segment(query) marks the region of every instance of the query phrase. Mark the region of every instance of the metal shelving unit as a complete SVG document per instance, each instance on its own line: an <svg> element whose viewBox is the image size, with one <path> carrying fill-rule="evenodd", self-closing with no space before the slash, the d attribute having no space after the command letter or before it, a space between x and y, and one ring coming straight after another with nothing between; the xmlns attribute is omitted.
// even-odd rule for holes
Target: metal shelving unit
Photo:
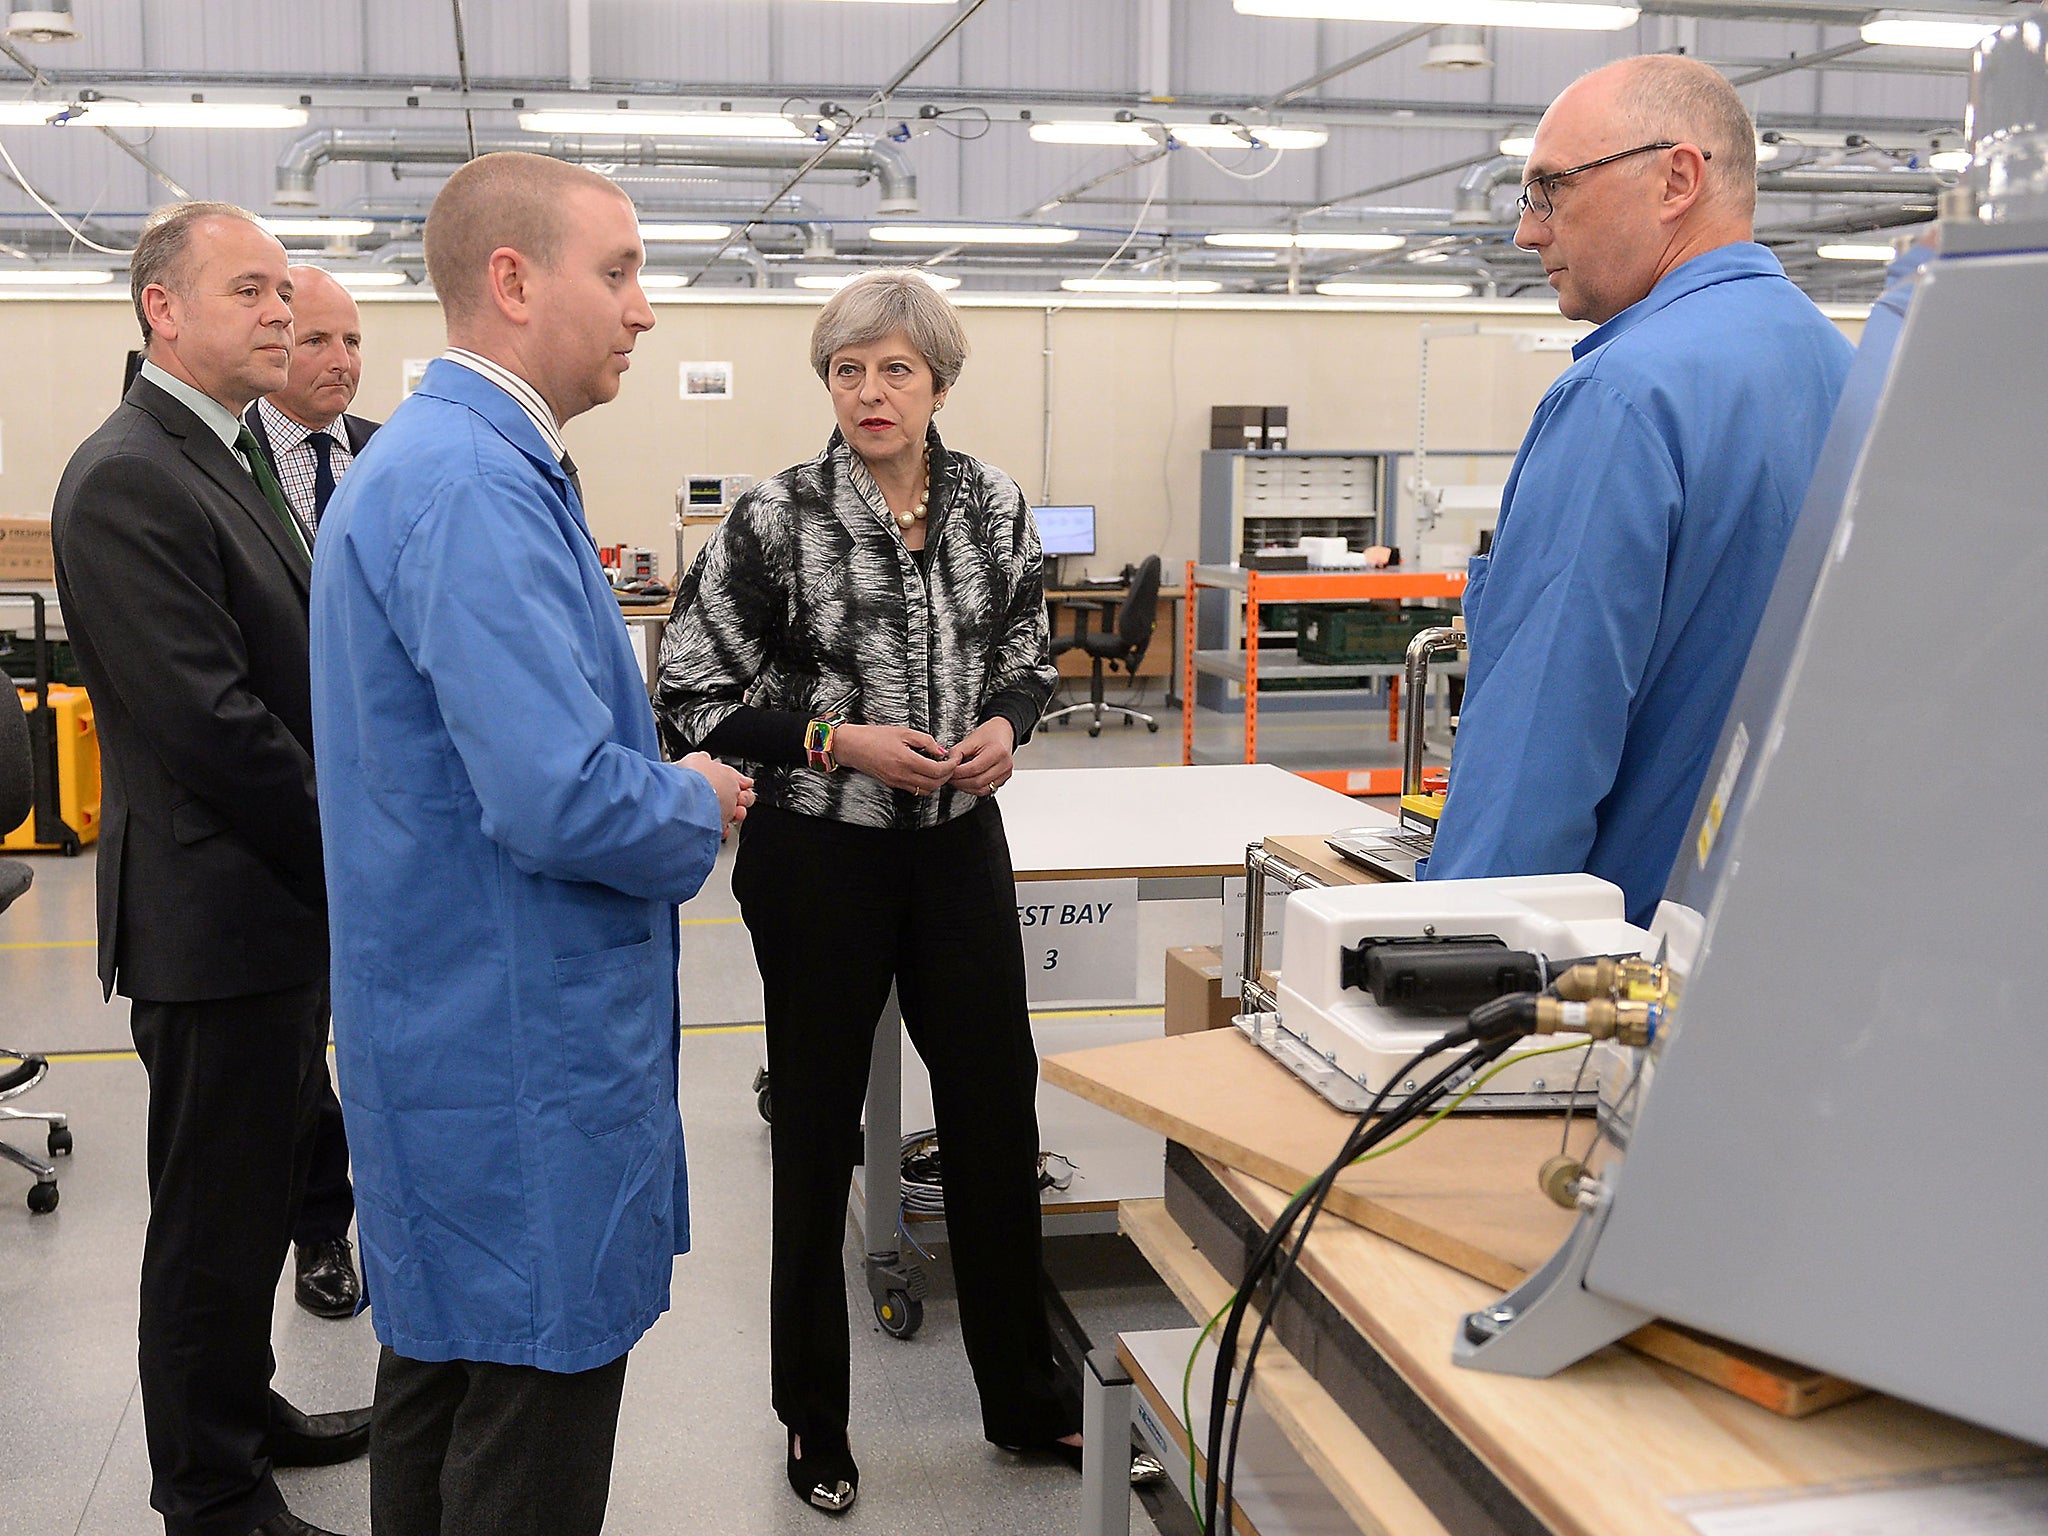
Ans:
<svg viewBox="0 0 2048 1536"><path fill-rule="evenodd" d="M1353 699L1370 691L1366 684L1384 679L1389 697L1389 740L1398 740L1401 664L1320 663L1302 661L1289 649L1261 660L1260 604L1461 597L1466 583L1465 573L1388 570L1360 572L1263 572L1234 566L1187 563L1182 645L1183 764L1193 763L1195 712L1203 706L1198 677L1236 684L1242 690L1244 763L1256 763L1260 689L1263 683L1357 678L1359 686L1316 691L1315 699ZM1301 776L1343 793L1359 795L1399 794L1402 774L1400 768L1307 770ZM1221 601L1235 613L1241 593L1243 646L1201 648L1197 642L1204 591L1226 594Z"/></svg>

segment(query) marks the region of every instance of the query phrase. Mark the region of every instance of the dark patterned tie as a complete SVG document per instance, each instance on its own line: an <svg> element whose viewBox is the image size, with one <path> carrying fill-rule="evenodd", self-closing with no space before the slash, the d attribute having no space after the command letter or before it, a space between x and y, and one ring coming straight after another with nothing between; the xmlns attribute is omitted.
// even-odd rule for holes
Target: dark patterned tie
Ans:
<svg viewBox="0 0 2048 1536"><path fill-rule="evenodd" d="M560 466L575 491L580 508L585 504L577 468L571 456L565 451L560 460Z"/></svg>
<svg viewBox="0 0 2048 1536"><path fill-rule="evenodd" d="M236 446L250 471L262 496L281 520L291 536L291 543L303 553L310 565L311 549L302 524L291 510L282 489L248 426L242 424Z"/></svg>
<svg viewBox="0 0 2048 1536"><path fill-rule="evenodd" d="M331 458L332 440L325 431L311 433L306 440L316 457L313 519L316 529L336 488Z"/></svg>

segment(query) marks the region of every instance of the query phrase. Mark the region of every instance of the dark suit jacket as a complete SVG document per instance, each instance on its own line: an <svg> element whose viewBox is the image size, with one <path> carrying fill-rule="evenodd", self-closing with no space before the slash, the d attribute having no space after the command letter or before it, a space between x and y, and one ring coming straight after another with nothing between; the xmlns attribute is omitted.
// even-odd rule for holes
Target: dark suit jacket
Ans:
<svg viewBox="0 0 2048 1536"><path fill-rule="evenodd" d="M276 452L256 403L252 403L244 412L242 419L249 426L261 452L271 468L273 475L277 474ZM351 454L360 454L380 424L361 417L344 414L341 421Z"/></svg>
<svg viewBox="0 0 2048 1536"><path fill-rule="evenodd" d="M138 378L114 413L74 454L59 484L52 515L57 585L69 638L94 707L103 760L103 820L98 862L99 974L107 990L156 1001L191 1001L249 995L319 981L327 974L325 899L311 747L307 562L242 462L191 410L145 378Z"/></svg>

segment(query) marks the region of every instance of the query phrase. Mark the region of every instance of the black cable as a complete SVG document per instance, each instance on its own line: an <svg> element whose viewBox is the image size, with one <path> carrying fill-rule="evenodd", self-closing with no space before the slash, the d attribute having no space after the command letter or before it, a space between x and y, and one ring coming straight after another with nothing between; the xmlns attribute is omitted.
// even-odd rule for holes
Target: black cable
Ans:
<svg viewBox="0 0 2048 1536"><path fill-rule="evenodd" d="M1223 1424L1229 1416L1229 1392L1237 1342L1251 1297L1269 1267L1273 1265L1295 1221L1313 1199L1318 1208L1341 1172L1363 1151L1395 1132L1422 1112L1431 1096L1459 1072L1462 1062L1452 1064L1376 1125L1369 1124L1394 1087L1421 1063L1469 1037L1461 1029L1440 1037L1398 1069L1359 1115L1338 1154L1316 1179L1293 1196L1247 1261L1239 1288L1218 1343L1218 1358L1212 1381L1207 1474L1205 1482L1205 1528L1214 1531L1220 1487Z"/></svg>
<svg viewBox="0 0 2048 1536"><path fill-rule="evenodd" d="M1430 1110L1454 1084L1504 1054L1515 1043L1511 1037L1479 1043L1413 1093L1399 1107L1361 1136L1355 1131L1342 1159L1327 1168L1305 1210L1291 1249L1274 1268L1267 1307L1262 1312L1237 1380L1237 1402L1229 1411L1230 1423L1227 1445L1222 1447L1217 1507L1210 1512L1211 1532L1219 1509L1223 1523L1220 1536L1230 1536L1233 1520L1230 1512L1237 1454L1257 1357L1281 1300L1283 1287L1298 1262L1311 1229L1343 1169ZM1400 1081L1416 1063L1412 1062L1389 1081ZM1210 1465L1213 1473L1218 1463L1212 1450Z"/></svg>

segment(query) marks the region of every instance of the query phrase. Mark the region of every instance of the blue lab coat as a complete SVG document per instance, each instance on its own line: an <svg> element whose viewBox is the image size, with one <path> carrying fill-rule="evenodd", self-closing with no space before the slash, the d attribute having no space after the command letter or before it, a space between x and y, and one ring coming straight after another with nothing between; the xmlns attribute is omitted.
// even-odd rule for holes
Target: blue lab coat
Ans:
<svg viewBox="0 0 2048 1536"><path fill-rule="evenodd" d="M1579 341L1571 365L1542 399L1508 479L1491 554L1473 559L1465 599L1471 657L1448 793L1426 879L1588 871L1622 887L1631 921L1647 923L1664 888L1853 355L1849 342L1786 277L1770 251L1747 241L1704 253L1670 272L1647 296Z"/></svg>
<svg viewBox="0 0 2048 1536"><path fill-rule="evenodd" d="M678 1098L677 904L697 891L720 846L721 810L704 776L660 761L648 695L575 495L532 420L496 385L454 363L437 360L343 480L317 539L312 608L314 727L331 928L338 1079L353 1159L363 1265L378 1339L412 1360L469 1359L581 1372L622 1356L667 1306L673 1256L688 1249L687 1186Z"/></svg>

